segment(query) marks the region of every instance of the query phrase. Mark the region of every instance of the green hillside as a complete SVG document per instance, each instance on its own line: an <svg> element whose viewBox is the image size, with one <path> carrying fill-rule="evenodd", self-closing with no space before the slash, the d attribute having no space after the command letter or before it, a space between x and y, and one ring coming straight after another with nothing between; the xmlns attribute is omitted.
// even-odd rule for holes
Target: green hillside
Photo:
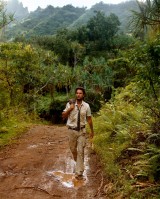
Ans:
<svg viewBox="0 0 160 199"><path fill-rule="evenodd" d="M67 27L80 17L85 12L85 8L76 8L71 5L68 5L61 8L57 7L55 8L52 6L48 6L47 8L43 9L39 8L35 11L30 13L30 15L24 20L19 23L9 30L9 37L13 37L17 35L18 34L22 34L26 36L39 35L51 35L55 34L58 29L65 27Z"/></svg>
<svg viewBox="0 0 160 199"><path fill-rule="evenodd" d="M29 16L8 30L8 36L9 38L13 38L17 36L18 35L22 35L28 37L35 35L52 35L56 33L58 29L69 27L71 28L80 26L86 24L89 19L94 16L97 11L103 11L107 16L113 13L118 16L120 23L121 23L120 30L124 32L128 32L127 27L128 21L131 14L131 9L138 10L137 5L135 1L127 1L129 2L121 3L116 5L110 4L105 4L102 2L96 4L90 9L74 7L72 5L68 5L61 8L59 7L48 6L47 8L43 9L39 7L36 11L30 13Z"/></svg>
<svg viewBox="0 0 160 199"><path fill-rule="evenodd" d="M138 10L138 7L136 1L133 0L122 3L116 4L105 4L102 2L95 4L92 8L88 10L71 25L74 26L79 26L87 22L90 18L94 16L96 11L100 11L104 12L107 16L113 13L118 16L119 19L121 23L120 29L125 32L128 32L127 27L131 14L131 10Z"/></svg>

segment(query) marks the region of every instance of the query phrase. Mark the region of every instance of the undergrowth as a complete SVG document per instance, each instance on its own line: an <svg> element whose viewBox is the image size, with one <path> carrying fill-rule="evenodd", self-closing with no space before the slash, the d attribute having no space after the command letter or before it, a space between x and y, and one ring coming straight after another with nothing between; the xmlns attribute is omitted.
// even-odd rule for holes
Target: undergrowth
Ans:
<svg viewBox="0 0 160 199"><path fill-rule="evenodd" d="M25 109L24 108L16 107L9 109L3 109L0 113L0 148L4 146L12 143L15 142L17 137L20 136L24 131L25 133L27 129L33 125L39 123L41 123L40 119L34 114L33 113L31 114L27 113Z"/></svg>
<svg viewBox="0 0 160 199"><path fill-rule="evenodd" d="M99 112L97 117L94 118L94 122L95 136L93 141L95 150L100 156L109 185L104 186L104 193L110 198L122 198L139 199L143 198L148 199L154 199L159 198L159 194L160 184L159 185L160 178L155 179L160 170L158 161L160 160L160 151L159 147L149 143L148 139L152 132L151 126L155 122L153 117L149 114L148 110L143 107L137 95L136 86L133 82L130 85L116 93L112 100L104 105Z"/></svg>

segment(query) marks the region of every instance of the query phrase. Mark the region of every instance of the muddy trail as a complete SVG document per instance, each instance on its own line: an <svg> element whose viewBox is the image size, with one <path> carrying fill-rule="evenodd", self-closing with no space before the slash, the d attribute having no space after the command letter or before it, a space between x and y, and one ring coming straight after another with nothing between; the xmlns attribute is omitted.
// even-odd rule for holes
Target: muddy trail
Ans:
<svg viewBox="0 0 160 199"><path fill-rule="evenodd" d="M74 162L71 155L68 144L67 129L65 126L50 126L36 125L18 139L17 139L15 143L0 150L0 199L58 199L62 198L67 199L84 199L105 198L102 191L102 179L99 162L95 153L90 153L89 143L85 149L85 170L84 174L85 178L84 180L76 180L74 174Z"/></svg>

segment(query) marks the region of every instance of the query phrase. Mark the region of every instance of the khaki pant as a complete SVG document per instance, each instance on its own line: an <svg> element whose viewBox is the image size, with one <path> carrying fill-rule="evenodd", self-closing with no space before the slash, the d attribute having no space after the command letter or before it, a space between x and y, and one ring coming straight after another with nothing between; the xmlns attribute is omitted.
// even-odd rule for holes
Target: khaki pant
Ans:
<svg viewBox="0 0 160 199"><path fill-rule="evenodd" d="M86 139L85 134L86 136L86 132L85 128L83 129L79 132L74 130L69 129L68 131L69 135L69 143L70 149L72 153L73 157L76 162L75 174L76 173L78 175L82 175L84 170L84 148L86 144Z"/></svg>

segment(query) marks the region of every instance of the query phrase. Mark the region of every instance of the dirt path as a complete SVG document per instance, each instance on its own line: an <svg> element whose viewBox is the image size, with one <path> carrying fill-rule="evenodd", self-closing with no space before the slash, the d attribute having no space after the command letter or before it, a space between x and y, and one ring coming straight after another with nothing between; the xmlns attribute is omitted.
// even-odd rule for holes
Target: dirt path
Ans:
<svg viewBox="0 0 160 199"><path fill-rule="evenodd" d="M101 184L101 175L100 175L98 162L96 154L89 154L89 150L86 146L85 157L85 176L86 180L79 181L75 180L73 171L74 169L74 161L72 160L68 145L67 130L65 126L61 127L57 126L48 126L36 125L20 138L16 143L6 147L0 151L0 199L50 199L52 198L57 199L62 198L67 199L83 199L104 198L100 192Z"/></svg>

